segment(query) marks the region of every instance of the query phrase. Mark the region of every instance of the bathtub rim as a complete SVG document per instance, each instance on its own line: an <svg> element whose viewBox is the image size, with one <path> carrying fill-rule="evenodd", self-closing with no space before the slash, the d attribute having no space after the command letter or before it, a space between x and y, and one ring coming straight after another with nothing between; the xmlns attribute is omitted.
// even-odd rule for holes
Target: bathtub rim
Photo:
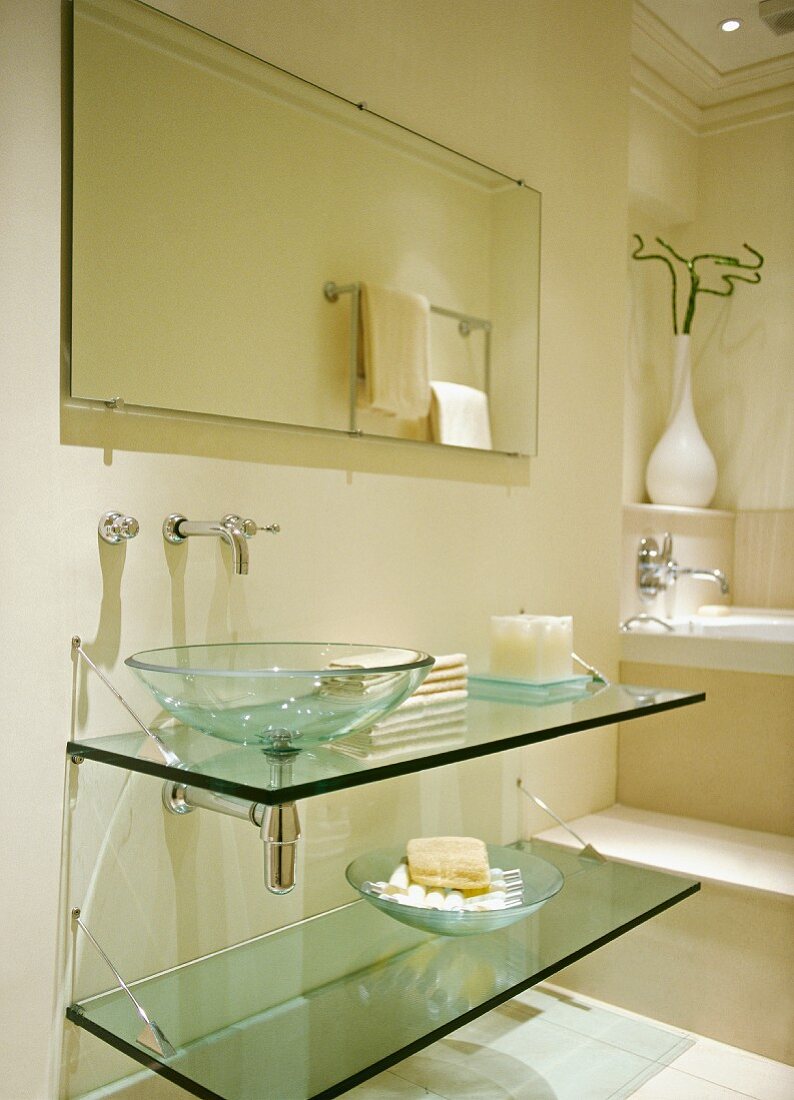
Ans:
<svg viewBox="0 0 794 1100"><path fill-rule="evenodd" d="M676 633L664 633L648 630L620 632L620 654L623 661L732 671L794 676L794 642L768 639L752 639L740 637L716 637L700 634ZM777 609L736 607L731 609L734 616L751 617L761 620L794 618L792 609ZM690 615L678 620L676 625L685 625L693 619L704 620L703 616ZM713 616L714 626L720 624L720 616Z"/></svg>

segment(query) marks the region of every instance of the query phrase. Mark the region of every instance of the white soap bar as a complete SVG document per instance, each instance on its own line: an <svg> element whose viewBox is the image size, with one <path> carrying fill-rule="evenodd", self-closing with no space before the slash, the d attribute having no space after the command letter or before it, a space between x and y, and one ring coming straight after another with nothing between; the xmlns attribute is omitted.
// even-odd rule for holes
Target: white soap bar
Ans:
<svg viewBox="0 0 794 1100"><path fill-rule="evenodd" d="M487 912L506 908L522 890L520 873L516 871L507 871L497 868L491 870L491 882L488 890L468 893L455 889L427 888L423 885L412 881L406 864L402 863L393 871L388 883L372 883L372 887L378 890L381 899L413 907L451 912Z"/></svg>

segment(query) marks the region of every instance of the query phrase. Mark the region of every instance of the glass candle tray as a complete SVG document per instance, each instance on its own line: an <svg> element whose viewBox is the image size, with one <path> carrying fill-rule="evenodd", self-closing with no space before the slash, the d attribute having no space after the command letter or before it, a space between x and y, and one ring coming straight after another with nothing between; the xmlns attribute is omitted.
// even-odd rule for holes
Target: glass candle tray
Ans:
<svg viewBox="0 0 794 1100"><path fill-rule="evenodd" d="M519 847L555 864L564 876L563 889L537 912L508 928L461 940L435 937L395 922L361 901L134 983L134 993L174 1046L177 1054L165 1060L137 1044L140 1022L125 993L117 989L70 1006L66 1014L71 1021L195 1095L226 1100L261 1100L264 1081L269 1095L284 1100L329 1100L401 1060L698 891L697 881L611 861L599 863L547 843L522 842Z"/></svg>
<svg viewBox="0 0 794 1100"><path fill-rule="evenodd" d="M468 699L440 725L412 722L409 729L386 735L376 730L311 747L281 760L256 746L227 743L180 725L157 730L160 737L182 762L182 768L166 765L154 743L141 731L68 742L68 754L272 805L352 787L520 747L574 732L630 720L705 700L704 693L619 685L591 685L574 699L555 702L539 707L497 689L480 692L476 682L471 682Z"/></svg>

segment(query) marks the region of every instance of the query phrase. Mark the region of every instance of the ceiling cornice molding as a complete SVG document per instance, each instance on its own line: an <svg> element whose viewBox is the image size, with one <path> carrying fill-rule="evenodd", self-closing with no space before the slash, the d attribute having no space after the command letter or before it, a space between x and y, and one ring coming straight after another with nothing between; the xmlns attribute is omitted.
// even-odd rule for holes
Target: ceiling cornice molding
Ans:
<svg viewBox="0 0 794 1100"><path fill-rule="evenodd" d="M656 71L634 57L631 62L631 93L636 96L695 136L700 133L702 122L702 110L695 104L661 77Z"/></svg>
<svg viewBox="0 0 794 1100"><path fill-rule="evenodd" d="M717 104L703 109L699 132L703 135L710 135L745 126L763 123L794 114L794 82L785 86L751 96L745 96L733 101Z"/></svg>
<svg viewBox="0 0 794 1100"><path fill-rule="evenodd" d="M635 0L633 7L631 78L633 93L692 133L704 134L765 121L790 113L794 106L794 54L744 66L725 75L672 31L639 0Z"/></svg>
<svg viewBox="0 0 794 1100"><path fill-rule="evenodd" d="M736 104L739 114L745 113L739 101L744 97L774 91L791 83L794 78L794 54L778 57L744 66L724 74L677 35L639 0L635 0L633 7L632 46L633 59L654 71L660 80L699 109L707 109L719 105Z"/></svg>

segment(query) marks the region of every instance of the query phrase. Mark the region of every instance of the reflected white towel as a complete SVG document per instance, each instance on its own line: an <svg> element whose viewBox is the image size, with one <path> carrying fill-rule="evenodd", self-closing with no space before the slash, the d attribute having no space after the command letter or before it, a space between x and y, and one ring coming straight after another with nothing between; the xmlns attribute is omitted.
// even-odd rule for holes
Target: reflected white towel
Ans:
<svg viewBox="0 0 794 1100"><path fill-rule="evenodd" d="M432 397L430 414L431 418L431 433L434 441L443 444L482 449L492 449L487 393L475 388L451 382L430 381Z"/></svg>
<svg viewBox="0 0 794 1100"><path fill-rule="evenodd" d="M439 703L455 702L467 699L469 692L465 689L448 690L431 693L419 694L415 693L409 696L394 712L395 714L402 711L432 707Z"/></svg>
<svg viewBox="0 0 794 1100"><path fill-rule="evenodd" d="M421 295L362 283L360 319L360 352L363 371L363 405L379 412L406 419L419 419L427 416L430 409L429 368L430 346L429 301Z"/></svg>
<svg viewBox="0 0 794 1100"><path fill-rule="evenodd" d="M386 739L409 732L419 727L430 729L465 716L466 710L466 700L423 708L419 712L415 710L404 713L398 709L370 729L369 733L374 737Z"/></svg>
<svg viewBox="0 0 794 1100"><path fill-rule="evenodd" d="M420 752L431 752L464 744L466 728L464 722L439 731L432 736L407 738L403 741L384 744L377 742L367 743L350 739L333 743L333 748L338 752L356 759L367 760L376 760Z"/></svg>

